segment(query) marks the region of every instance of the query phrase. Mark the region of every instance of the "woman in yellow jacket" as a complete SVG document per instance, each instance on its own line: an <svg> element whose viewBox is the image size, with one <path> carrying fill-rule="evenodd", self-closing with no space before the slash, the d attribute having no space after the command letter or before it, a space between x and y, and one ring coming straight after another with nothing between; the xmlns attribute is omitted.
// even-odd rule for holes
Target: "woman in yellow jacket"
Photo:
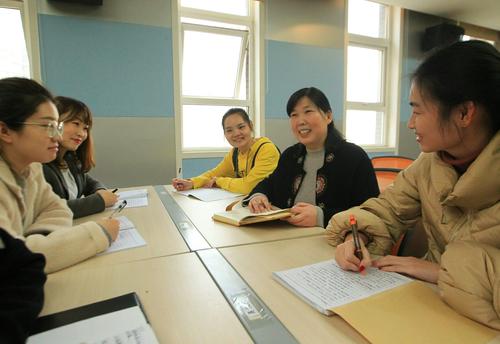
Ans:
<svg viewBox="0 0 500 344"><path fill-rule="evenodd" d="M206 172L199 176L189 179L174 178L172 181L173 186L179 191L203 187L219 187L226 190L237 193L247 194L262 180L274 171L277 165L280 153L275 145L267 137L253 138L253 125L244 109L238 108L232 108L225 113L222 119L222 125L226 139L233 147L220 163L213 169Z"/></svg>
<svg viewBox="0 0 500 344"><path fill-rule="evenodd" d="M413 76L409 102L413 110L407 126L414 131L422 153L415 162L399 174L394 183L377 198L370 199L359 206L333 216L327 228L328 242L337 247L335 257L339 265L346 270L360 271L371 265L382 270L403 273L419 279L438 284L443 299L463 314L496 329L500 329L500 280L498 276L500 260L500 162L500 53L492 45L478 41L457 42L432 54L419 66ZM424 258L388 256L372 261L369 254L387 255L396 240L420 219L427 235L428 251ZM349 222L351 213L357 218L363 254L362 261L356 257Z"/></svg>

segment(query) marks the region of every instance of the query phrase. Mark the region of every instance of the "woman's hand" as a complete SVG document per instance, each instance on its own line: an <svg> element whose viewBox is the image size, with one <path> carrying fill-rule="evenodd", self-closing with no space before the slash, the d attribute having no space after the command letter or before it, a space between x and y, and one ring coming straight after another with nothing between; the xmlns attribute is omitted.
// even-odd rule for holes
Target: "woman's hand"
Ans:
<svg viewBox="0 0 500 344"><path fill-rule="evenodd" d="M336 247L335 256L336 261L341 268L345 270L358 271L362 274L366 272L365 268L371 266L372 264L371 258L369 253L365 246L364 242L360 237L360 243L363 255L363 259L361 261L355 254L355 247L352 235L348 235L345 242L341 244Z"/></svg>
<svg viewBox="0 0 500 344"><path fill-rule="evenodd" d="M271 210L272 208L267 196L263 195L258 195L250 199L248 206L249 208L252 213L259 213Z"/></svg>
<svg viewBox="0 0 500 344"><path fill-rule="evenodd" d="M218 187L216 183L216 177L214 177L212 178L202 186L205 188L213 188Z"/></svg>
<svg viewBox="0 0 500 344"><path fill-rule="evenodd" d="M317 211L316 206L311 204L302 202L299 202L290 209L293 215L289 217L284 219L286 221L293 225L300 226L309 227L317 225Z"/></svg>
<svg viewBox="0 0 500 344"><path fill-rule="evenodd" d="M193 182L190 180L188 179L174 178L172 180L172 184L174 188L178 191L188 190L193 189Z"/></svg>
<svg viewBox="0 0 500 344"><path fill-rule="evenodd" d="M120 222L117 219L113 218L105 218L98 221L96 222L100 225L106 230L112 239L112 241L115 241L118 235L119 231Z"/></svg>
<svg viewBox="0 0 500 344"><path fill-rule="evenodd" d="M109 190L101 189L102 190L97 190L96 193L100 195L103 199L105 204L105 207L109 207L115 204L118 200L118 195Z"/></svg>
<svg viewBox="0 0 500 344"><path fill-rule="evenodd" d="M373 266L378 268L383 271L395 272L402 273L421 280L437 284L440 267L438 264L414 257L402 257L389 255L373 261Z"/></svg>

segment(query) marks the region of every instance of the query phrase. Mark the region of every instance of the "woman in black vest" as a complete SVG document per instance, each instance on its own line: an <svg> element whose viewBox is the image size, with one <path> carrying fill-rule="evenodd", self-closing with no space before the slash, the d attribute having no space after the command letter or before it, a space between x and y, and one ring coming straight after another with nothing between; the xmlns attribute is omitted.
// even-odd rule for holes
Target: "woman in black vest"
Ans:
<svg viewBox="0 0 500 344"><path fill-rule="evenodd" d="M366 200L379 194L379 189L371 162L364 150L355 144L346 142L334 126L331 107L328 100L322 91L313 87L299 89L288 99L287 110L292 131L299 142L285 150L282 154L276 170L253 189L249 198L249 206L252 212L261 212L271 209L271 204L280 208L291 208L293 215L287 219L289 223L299 226L325 226L333 214L359 204Z"/></svg>

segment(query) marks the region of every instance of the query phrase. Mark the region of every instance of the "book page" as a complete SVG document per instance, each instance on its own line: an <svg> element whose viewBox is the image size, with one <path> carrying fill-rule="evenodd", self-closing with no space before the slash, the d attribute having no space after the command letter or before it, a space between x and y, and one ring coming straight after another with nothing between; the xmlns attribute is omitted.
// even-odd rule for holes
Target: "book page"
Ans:
<svg viewBox="0 0 500 344"><path fill-rule="evenodd" d="M177 191L177 193L183 195L187 196L191 196L200 200L207 202L225 199L228 199L237 197L242 196L242 194L230 192L226 190L218 188L200 188L196 189L181 191Z"/></svg>
<svg viewBox="0 0 500 344"><path fill-rule="evenodd" d="M375 268L368 268L367 272L364 276L357 272L346 271L340 268L334 260L330 260L315 264L283 271L273 273L273 276L280 282L300 296L323 313L328 314L327 310L345 304L361 299L366 298L373 295L410 282L410 278L394 273L381 271Z"/></svg>
<svg viewBox="0 0 500 344"><path fill-rule="evenodd" d="M28 337L27 344L105 344L131 343L138 344L157 344L158 342L150 326L147 322L140 308L136 306L79 321Z"/></svg>
<svg viewBox="0 0 500 344"><path fill-rule="evenodd" d="M283 209L274 207L272 210L267 211L259 213L252 213L250 209L247 207L237 206L242 203L240 201L238 204L234 206L230 212L235 213L233 214L238 214L239 217L242 218L253 216L263 216L270 215L282 212L287 212L290 210L288 209Z"/></svg>

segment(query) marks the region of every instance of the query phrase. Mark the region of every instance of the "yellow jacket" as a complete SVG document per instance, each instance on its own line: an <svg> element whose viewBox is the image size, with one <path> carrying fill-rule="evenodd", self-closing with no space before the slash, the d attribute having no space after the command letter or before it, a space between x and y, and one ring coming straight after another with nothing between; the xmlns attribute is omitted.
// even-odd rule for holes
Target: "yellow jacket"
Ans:
<svg viewBox="0 0 500 344"><path fill-rule="evenodd" d="M208 171L197 177L191 178L194 188L200 188L215 176L217 186L229 191L237 193L247 194L262 180L274 171L278 163L279 157L279 152L275 145L266 137L261 137L255 141L248 152L244 154L238 153L238 166L239 174L244 176L236 179L232 160L232 156L234 148L229 151L221 162L213 169ZM262 145L255 160L255 164L252 169L251 165L254 157L257 150Z"/></svg>
<svg viewBox="0 0 500 344"><path fill-rule="evenodd" d="M498 172L500 171L500 133L497 133L470 166L465 173L459 176L452 166L442 161L438 153L422 153L416 161L398 175L393 185L388 187L378 198L371 198L359 206L333 216L327 227L327 235L330 243L335 246L343 242L349 227L349 214L353 214L357 217L359 229L369 236L370 240L367 249L374 254L383 255L388 253L396 240L409 228L413 226L417 220L421 218L428 238L428 250L426 258L430 261L440 263L442 254L449 243L463 240L474 241L500 248L500 180Z"/></svg>

